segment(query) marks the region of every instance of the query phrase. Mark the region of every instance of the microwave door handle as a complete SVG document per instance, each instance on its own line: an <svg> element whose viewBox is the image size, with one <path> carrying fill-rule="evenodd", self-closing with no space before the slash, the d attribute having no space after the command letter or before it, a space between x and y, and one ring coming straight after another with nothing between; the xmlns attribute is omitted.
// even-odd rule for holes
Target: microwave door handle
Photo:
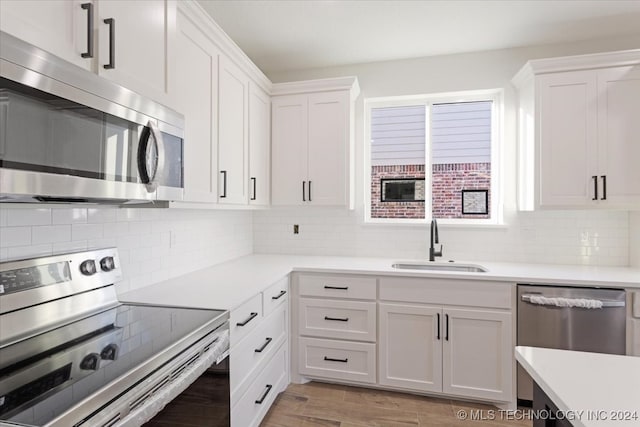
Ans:
<svg viewBox="0 0 640 427"><path fill-rule="evenodd" d="M147 126L143 129L138 149L138 166L141 179L143 184L145 184L148 192L154 192L158 186L158 178L163 174L165 159L165 155L163 142L161 134L153 122L149 121ZM155 153L155 162L151 165L149 156ZM155 144L155 150L150 152L149 148L149 142Z"/></svg>

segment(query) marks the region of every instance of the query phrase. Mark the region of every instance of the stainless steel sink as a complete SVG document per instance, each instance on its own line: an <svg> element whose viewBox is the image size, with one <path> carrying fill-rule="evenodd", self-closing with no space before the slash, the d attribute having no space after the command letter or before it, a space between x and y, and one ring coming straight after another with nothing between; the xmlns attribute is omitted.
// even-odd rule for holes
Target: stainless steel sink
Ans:
<svg viewBox="0 0 640 427"><path fill-rule="evenodd" d="M470 272L483 273L488 271L487 269L479 265L464 264L446 263L420 262L399 262L392 264L392 267L397 269L414 270L446 271Z"/></svg>

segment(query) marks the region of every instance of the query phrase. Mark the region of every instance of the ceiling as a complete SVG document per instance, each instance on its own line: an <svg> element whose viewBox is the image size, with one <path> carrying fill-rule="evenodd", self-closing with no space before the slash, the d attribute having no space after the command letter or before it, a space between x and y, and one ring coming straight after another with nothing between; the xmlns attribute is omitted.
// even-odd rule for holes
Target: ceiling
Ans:
<svg viewBox="0 0 640 427"><path fill-rule="evenodd" d="M457 0L451 1L355 0L197 0L224 30L266 74L288 70L325 67L370 62L545 44L561 43L640 34L640 0L602 0L594 1L572 0Z"/></svg>

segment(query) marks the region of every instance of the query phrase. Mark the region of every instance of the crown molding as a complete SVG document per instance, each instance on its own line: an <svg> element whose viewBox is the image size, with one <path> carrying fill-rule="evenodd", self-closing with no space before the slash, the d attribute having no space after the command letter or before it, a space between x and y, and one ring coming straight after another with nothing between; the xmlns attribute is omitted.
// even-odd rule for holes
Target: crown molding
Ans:
<svg viewBox="0 0 640 427"><path fill-rule="evenodd" d="M357 77L352 76L347 77L331 78L291 82L273 84L271 94L274 96L288 95L319 92L349 90L352 102L360 95L360 89Z"/></svg>

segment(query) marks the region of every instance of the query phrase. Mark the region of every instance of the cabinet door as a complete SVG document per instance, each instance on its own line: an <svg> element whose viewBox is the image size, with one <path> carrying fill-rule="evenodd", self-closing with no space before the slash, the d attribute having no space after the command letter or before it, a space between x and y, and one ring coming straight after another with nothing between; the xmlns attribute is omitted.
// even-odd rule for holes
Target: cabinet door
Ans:
<svg viewBox="0 0 640 427"><path fill-rule="evenodd" d="M469 397L490 399L496 401L510 401L512 397L513 350L512 335L512 318L510 313L480 310L444 309L443 342L443 381L442 392Z"/></svg>
<svg viewBox="0 0 640 427"><path fill-rule="evenodd" d="M250 204L255 205L268 205L270 198L270 115L271 110L270 103L270 97L253 83L251 83L249 89L249 186Z"/></svg>
<svg viewBox="0 0 640 427"><path fill-rule="evenodd" d="M248 77L225 56L221 56L219 62L219 133L218 146L219 194L219 202L230 204L247 204L248 200L248 123L247 119L248 113Z"/></svg>
<svg viewBox="0 0 640 427"><path fill-rule="evenodd" d="M577 71L544 75L539 77L538 84L539 97L540 155L540 205L544 207L572 206L576 207L592 205L595 191L592 176L597 175L597 105L596 74L592 71Z"/></svg>
<svg viewBox="0 0 640 427"><path fill-rule="evenodd" d="M98 65L98 73L102 76L114 81L132 90L157 101L166 103L169 81L168 65L170 61L171 46L175 38L176 2L172 0L101 0L97 3L99 19L97 23L99 38L100 59ZM113 19L113 40L110 40L110 25L104 22L105 19ZM111 54L115 62L112 68L105 68L110 62Z"/></svg>
<svg viewBox="0 0 640 427"><path fill-rule="evenodd" d="M601 184L599 198L603 205L633 208L640 208L640 169L638 165L640 157L640 66L609 68L598 71L599 111L598 121L599 143L599 166L598 175Z"/></svg>
<svg viewBox="0 0 640 427"><path fill-rule="evenodd" d="M309 198L306 187L307 175L308 108L306 95L276 96L272 101L272 205L301 205Z"/></svg>
<svg viewBox="0 0 640 427"><path fill-rule="evenodd" d="M83 9L81 4L89 4L94 7L93 1L89 0L80 1L56 0L41 1L25 0L1 0L0 5L0 29L12 35L85 69L91 69L93 58L83 58L82 54L88 52L88 17L89 9Z"/></svg>
<svg viewBox="0 0 640 427"><path fill-rule="evenodd" d="M215 128L217 111L218 52L206 36L187 19L180 15L178 28L175 71L172 75L170 89L171 99L177 109L185 115L184 174L184 202L206 202L215 203L217 199L217 135Z"/></svg>
<svg viewBox="0 0 640 427"><path fill-rule="evenodd" d="M308 156L308 187L309 199L313 205L332 205L343 206L347 204L348 187L349 131L349 94L345 91L338 92L318 93L309 95Z"/></svg>
<svg viewBox="0 0 640 427"><path fill-rule="evenodd" d="M429 306L416 306L379 303L379 384L421 391L442 391L442 337L439 319L442 320L441 308Z"/></svg>

